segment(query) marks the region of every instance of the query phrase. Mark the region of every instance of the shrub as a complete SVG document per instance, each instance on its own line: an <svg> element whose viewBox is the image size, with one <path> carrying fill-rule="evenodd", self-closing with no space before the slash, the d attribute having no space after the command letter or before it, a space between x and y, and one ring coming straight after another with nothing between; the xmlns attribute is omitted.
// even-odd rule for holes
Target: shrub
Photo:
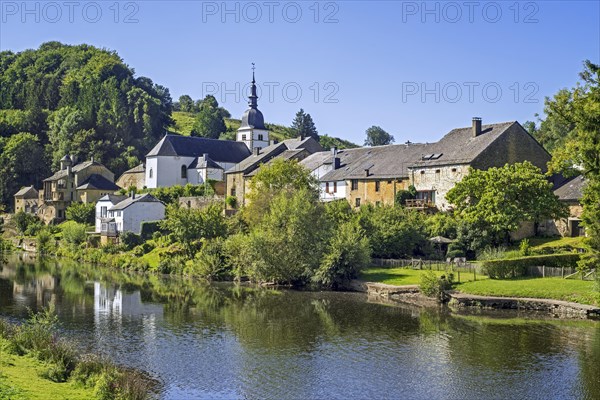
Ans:
<svg viewBox="0 0 600 400"><path fill-rule="evenodd" d="M529 240L526 238L525 238L521 240L519 247L519 252L521 256L530 256L531 254L531 248Z"/></svg>
<svg viewBox="0 0 600 400"><path fill-rule="evenodd" d="M160 225L160 221L145 221L141 223L140 237L141 236L143 240L148 240L152 238L153 238L155 233L159 233L162 231Z"/></svg>
<svg viewBox="0 0 600 400"><path fill-rule="evenodd" d="M482 262L482 267L483 273L494 279L501 279L512 278L526 275L528 267L542 266L551 267L576 267L580 258L579 254L573 254L551 255L545 255L524 257L496 260L486 260Z"/></svg>
<svg viewBox="0 0 600 400"><path fill-rule="evenodd" d="M225 202L228 208L232 209L236 209L238 204L237 199L237 197L233 196L227 196L225 200Z"/></svg>
<svg viewBox="0 0 600 400"><path fill-rule="evenodd" d="M121 244L125 247L126 250L130 250L139 245L143 243L143 240L140 235L138 235L132 232L123 232L120 236L120 240Z"/></svg>
<svg viewBox="0 0 600 400"><path fill-rule="evenodd" d="M370 247L369 242L361 228L357 222L352 221L342 224L337 232L334 232L328 249L324 256L322 261L312 278L313 282L327 288L337 287L341 284L357 277L359 272L370 263Z"/></svg>
<svg viewBox="0 0 600 400"><path fill-rule="evenodd" d="M86 238L86 225L82 224L72 221L68 221L60 225L61 227L64 241L69 244L77 246L78 245L85 242Z"/></svg>
<svg viewBox="0 0 600 400"><path fill-rule="evenodd" d="M231 270L226 259L224 249L224 240L220 238L209 240L205 240L201 249L196 255L192 265L191 272L200 277L211 280L217 280L225 278L231 275Z"/></svg>
<svg viewBox="0 0 600 400"><path fill-rule="evenodd" d="M423 272L420 278L420 290L424 295L429 297L433 297L441 301L445 300L445 291L450 290L452 286L453 276L450 272L447 277L445 276L438 277L433 271L429 270Z"/></svg>
<svg viewBox="0 0 600 400"><path fill-rule="evenodd" d="M412 185L410 186L409 186L408 190L400 190L396 193L395 198L395 204L400 206L404 206L407 199L415 199L417 194L416 188Z"/></svg>
<svg viewBox="0 0 600 400"><path fill-rule="evenodd" d="M20 211L15 214L14 219L18 232L22 234L26 234L27 228L31 225L36 224L40 225L41 221L34 215L27 213L23 211Z"/></svg>
<svg viewBox="0 0 600 400"><path fill-rule="evenodd" d="M37 252L40 255L46 255L52 252L53 243L51 242L54 240L52 234L46 229L41 229L36 236Z"/></svg>
<svg viewBox="0 0 600 400"><path fill-rule="evenodd" d="M92 203L72 203L66 210L66 219L82 224L87 224L85 225L93 224L95 220L95 205Z"/></svg>

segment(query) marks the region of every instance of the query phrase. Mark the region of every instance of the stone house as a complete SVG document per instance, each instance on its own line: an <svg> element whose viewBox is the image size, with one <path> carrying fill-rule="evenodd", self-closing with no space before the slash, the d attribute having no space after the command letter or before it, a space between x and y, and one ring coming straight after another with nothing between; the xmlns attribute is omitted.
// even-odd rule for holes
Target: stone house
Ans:
<svg viewBox="0 0 600 400"><path fill-rule="evenodd" d="M275 143L261 149L256 147L251 155L225 172L227 195L236 197L238 206L244 205L249 188L248 184L250 180L258 171L261 165L267 163L276 158L281 158L291 160L301 160L313 153L322 151L320 144L313 137L303 138L298 138L285 140L279 143Z"/></svg>
<svg viewBox="0 0 600 400"><path fill-rule="evenodd" d="M586 236L585 229L581 224L581 217L583 210L581 200L583 196L583 192L587 184L586 179L582 176L578 176L568 181L553 192L558 197L560 201L567 205L569 210L569 218L552 221L552 220L539 224L538 228L538 232L549 236L556 235L572 237L581 236Z"/></svg>
<svg viewBox="0 0 600 400"><path fill-rule="evenodd" d="M22 211L27 213L36 214L38 210L39 202L39 192L32 186L22 188L14 195L15 203L15 213Z"/></svg>
<svg viewBox="0 0 600 400"><path fill-rule="evenodd" d="M474 118L471 127L453 129L439 141L428 146L418 159L408 167L410 182L417 189L418 197L429 202L440 210L447 210L450 206L445 197L449 190L469 172L469 168L484 170L494 167L501 167L507 164L529 161L546 173L551 156L519 123L515 121L486 125L482 125L480 118Z"/></svg>
<svg viewBox="0 0 600 400"><path fill-rule="evenodd" d="M74 202L89 203L94 203L99 199L107 194L111 194L120 189L114 182L114 174L103 165L93 159L78 164L74 163L72 158L67 155L61 161L61 169L53 175L43 181L44 186L40 198L40 205L37 213L45 223L64 221L66 208Z"/></svg>

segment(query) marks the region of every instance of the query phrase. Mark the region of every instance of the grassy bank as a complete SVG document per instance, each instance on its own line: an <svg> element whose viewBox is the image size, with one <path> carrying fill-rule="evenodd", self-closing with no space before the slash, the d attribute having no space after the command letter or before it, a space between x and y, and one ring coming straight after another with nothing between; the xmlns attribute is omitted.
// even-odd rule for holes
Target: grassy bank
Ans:
<svg viewBox="0 0 600 400"><path fill-rule="evenodd" d="M406 285L417 285L421 282L421 277L425 270L418 270L407 268L370 268L363 271L359 277L360 280L371 282L378 282L386 284L399 286ZM460 272L460 278L461 282L472 281L474 277L472 273ZM432 270L438 276L447 275L446 271L440 271ZM477 275L477 279L487 279L487 277L481 275ZM457 280L458 276L457 272L454 272L454 279Z"/></svg>
<svg viewBox="0 0 600 400"><path fill-rule="evenodd" d="M461 282L454 285L455 289L465 293L486 296L513 297L540 298L561 300L600 306L600 294L595 289L595 282L572 279L563 279L558 277L546 278L531 278L527 277L512 279L490 279L485 276L477 275L477 280L473 281L473 275L468 273L461 273ZM371 282L378 282L393 285L418 285L424 271L405 268L370 268L362 272L359 279ZM446 275L445 271L432 271L438 276ZM455 282L458 276L455 272Z"/></svg>
<svg viewBox="0 0 600 400"><path fill-rule="evenodd" d="M473 282L462 283L456 286L459 291L471 294L487 296L515 297L543 298L561 300L600 306L600 294L594 290L595 283L591 281L585 281L573 279L564 279L557 277L550 278L522 278L501 280L499 279L490 279Z"/></svg>
<svg viewBox="0 0 600 400"><path fill-rule="evenodd" d="M7 350L10 346L10 342L5 339L0 339L0 399L7 399L17 400L26 399L46 399L50 398L59 399L91 399L95 398L94 389L84 387L73 381L63 382L54 382L42 377L42 376L48 368L47 364L38 360L30 355L18 355L12 354Z"/></svg>
<svg viewBox="0 0 600 400"><path fill-rule="evenodd" d="M13 324L0 319L0 399L88 399L111 400L141 400L149 398L152 388L157 384L141 372L117 367L104 357L93 355L82 355L78 353L74 344L57 336L57 328L58 320L52 307L30 317L27 321L20 325Z"/></svg>

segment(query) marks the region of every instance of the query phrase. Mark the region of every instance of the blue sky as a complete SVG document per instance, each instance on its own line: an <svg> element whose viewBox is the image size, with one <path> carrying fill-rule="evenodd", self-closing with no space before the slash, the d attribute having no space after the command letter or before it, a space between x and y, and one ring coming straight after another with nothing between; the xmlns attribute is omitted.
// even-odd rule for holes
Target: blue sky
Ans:
<svg viewBox="0 0 600 400"><path fill-rule="evenodd" d="M174 99L185 93L196 99L210 93L237 118L246 109L246 100L240 93L251 78L251 62L256 63L256 76L262 90L259 106L268 122L289 125L298 109L303 108L313 116L319 132L363 143L365 129L376 124L394 135L397 143L435 141L452 128L469 125L472 116L481 116L484 123L514 120L524 122L543 110L543 99L560 89L575 85L584 59L600 62L600 6L598 1L482 2L344 1L270 1L244 2L194 1L120 1L27 2L2 0L0 6L0 49L16 51L37 47L45 41L56 40L71 44L87 43L115 50L138 75L146 76L169 88Z"/></svg>

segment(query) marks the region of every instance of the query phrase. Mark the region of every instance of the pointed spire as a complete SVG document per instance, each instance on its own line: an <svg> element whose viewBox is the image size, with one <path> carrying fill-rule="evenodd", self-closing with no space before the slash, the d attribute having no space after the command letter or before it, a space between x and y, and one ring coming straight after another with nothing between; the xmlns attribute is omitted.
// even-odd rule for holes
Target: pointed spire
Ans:
<svg viewBox="0 0 600 400"><path fill-rule="evenodd" d="M256 92L255 71L255 65L256 64L252 63L252 77L253 75L251 89L251 94L249 97L249 104L250 108L255 109L257 109L257 100L258 98Z"/></svg>

